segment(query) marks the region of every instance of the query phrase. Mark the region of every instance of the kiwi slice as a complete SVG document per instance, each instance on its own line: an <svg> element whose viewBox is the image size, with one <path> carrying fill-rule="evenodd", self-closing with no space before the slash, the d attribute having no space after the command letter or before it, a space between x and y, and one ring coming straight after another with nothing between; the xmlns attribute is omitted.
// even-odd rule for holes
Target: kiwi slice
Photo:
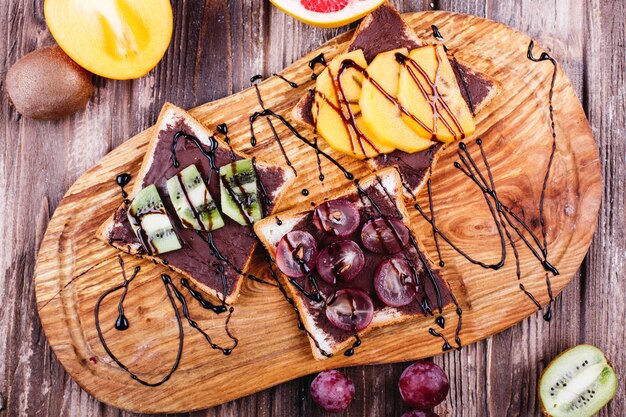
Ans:
<svg viewBox="0 0 626 417"><path fill-rule="evenodd" d="M202 231L212 231L220 228L224 226L224 222L215 202L210 193L196 166L192 164L184 169L173 177L167 180L167 189L175 209L180 220L184 227L191 228Z"/></svg>
<svg viewBox="0 0 626 417"><path fill-rule="evenodd" d="M252 162L250 159L241 159L220 168L221 195L221 205L223 213L241 225L247 225L259 220L263 217L259 196L256 171Z"/></svg>
<svg viewBox="0 0 626 417"><path fill-rule="evenodd" d="M539 382L539 393L544 414L553 417L589 417L594 415L612 399L617 389L617 376L602 352L595 347L583 344L567 350L552 361L544 371Z"/></svg>
<svg viewBox="0 0 626 417"><path fill-rule="evenodd" d="M180 249L181 245L171 223L157 189L155 185L151 185L138 192L127 211L127 216L133 230L148 254L152 255L164 253Z"/></svg>

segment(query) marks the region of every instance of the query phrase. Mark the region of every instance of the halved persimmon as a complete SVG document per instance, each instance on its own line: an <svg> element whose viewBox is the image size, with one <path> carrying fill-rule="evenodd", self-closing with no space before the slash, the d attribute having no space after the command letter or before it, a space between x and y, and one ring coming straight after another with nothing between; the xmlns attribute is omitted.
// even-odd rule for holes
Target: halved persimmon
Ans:
<svg viewBox="0 0 626 417"><path fill-rule="evenodd" d="M131 79L141 77L150 71L160 61L168 47L172 35L173 21L172 7L169 0L45 0L44 11L47 24L54 38L65 53L81 66L95 74L111 79Z"/></svg>

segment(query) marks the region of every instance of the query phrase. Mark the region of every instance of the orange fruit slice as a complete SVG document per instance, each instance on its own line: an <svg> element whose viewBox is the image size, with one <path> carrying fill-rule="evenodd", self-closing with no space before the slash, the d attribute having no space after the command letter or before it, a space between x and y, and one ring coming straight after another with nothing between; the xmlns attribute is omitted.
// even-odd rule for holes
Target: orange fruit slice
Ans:
<svg viewBox="0 0 626 417"><path fill-rule="evenodd" d="M141 77L150 71L160 61L168 47L172 35L173 17L170 0L45 0L44 11L47 24L53 36L61 48L79 65L95 74L111 79L131 79Z"/></svg>
<svg viewBox="0 0 626 417"><path fill-rule="evenodd" d="M355 21L368 14L382 4L386 0L270 0L274 5L284 12L299 20L311 25L326 28L331 28L346 25Z"/></svg>

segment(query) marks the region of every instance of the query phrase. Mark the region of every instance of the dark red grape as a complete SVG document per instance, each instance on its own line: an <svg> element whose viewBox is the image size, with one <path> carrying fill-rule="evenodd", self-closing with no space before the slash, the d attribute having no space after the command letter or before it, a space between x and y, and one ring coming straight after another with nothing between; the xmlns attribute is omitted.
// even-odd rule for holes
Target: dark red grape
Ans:
<svg viewBox="0 0 626 417"><path fill-rule="evenodd" d="M301 231L291 231L281 238L277 246L276 253L276 264L283 273L290 277L297 278L306 276L315 266L317 254L317 244L313 236L307 232Z"/></svg>
<svg viewBox="0 0 626 417"><path fill-rule="evenodd" d="M343 240L331 244L322 250L319 254L316 261L317 271L322 279L331 284L335 284L337 279L341 279L345 281L352 281L362 269L365 262L363 253L360 247L355 242L348 240Z"/></svg>
<svg viewBox="0 0 626 417"><path fill-rule="evenodd" d="M358 227L360 223L360 216L357 207L351 202L346 199L338 199L325 202L316 207L314 211L313 220L314 225L322 232L332 235L343 237L347 236L354 232Z"/></svg>
<svg viewBox="0 0 626 417"><path fill-rule="evenodd" d="M399 389L402 397L405 403L413 407L421 409L429 409L441 403L447 395L449 390L449 383L448 378L444 371L434 363L428 362L417 362L405 369L400 378L399 383Z"/></svg>
<svg viewBox="0 0 626 417"><path fill-rule="evenodd" d="M345 411L349 406L354 398L355 390L353 382L344 374L335 370L330 370L319 373L311 384L311 395L314 402L325 411L332 413L337 413Z"/></svg>
<svg viewBox="0 0 626 417"><path fill-rule="evenodd" d="M368 221L363 227L361 231L361 239L364 246L369 250L376 253L387 254L395 254L401 251L407 245L409 238L409 232L407 228L399 219L379 217Z"/></svg>
<svg viewBox="0 0 626 417"><path fill-rule="evenodd" d="M392 258L381 262L377 269L374 280L374 288L380 300L387 306L398 307L406 305L412 302L415 298L417 286L413 269L405 259L397 258Z"/></svg>
<svg viewBox="0 0 626 417"><path fill-rule="evenodd" d="M333 325L341 330L357 332L365 328L370 324L373 317L373 303L368 294L361 290L349 288L337 291L334 298L330 301L326 308L326 316Z"/></svg>
<svg viewBox="0 0 626 417"><path fill-rule="evenodd" d="M439 415L429 410L414 410L406 412L401 416L403 417L439 417Z"/></svg>

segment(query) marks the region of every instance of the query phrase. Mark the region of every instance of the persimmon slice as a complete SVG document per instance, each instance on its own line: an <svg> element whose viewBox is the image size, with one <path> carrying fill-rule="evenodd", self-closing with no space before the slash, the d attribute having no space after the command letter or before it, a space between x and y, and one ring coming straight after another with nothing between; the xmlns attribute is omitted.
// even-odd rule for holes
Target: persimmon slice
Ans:
<svg viewBox="0 0 626 417"><path fill-rule="evenodd" d="M168 47L172 35L173 21L172 8L169 0L45 0L44 11L47 24L53 36L61 48L79 65L95 74L111 79L131 79L141 77L150 71L160 61Z"/></svg>

